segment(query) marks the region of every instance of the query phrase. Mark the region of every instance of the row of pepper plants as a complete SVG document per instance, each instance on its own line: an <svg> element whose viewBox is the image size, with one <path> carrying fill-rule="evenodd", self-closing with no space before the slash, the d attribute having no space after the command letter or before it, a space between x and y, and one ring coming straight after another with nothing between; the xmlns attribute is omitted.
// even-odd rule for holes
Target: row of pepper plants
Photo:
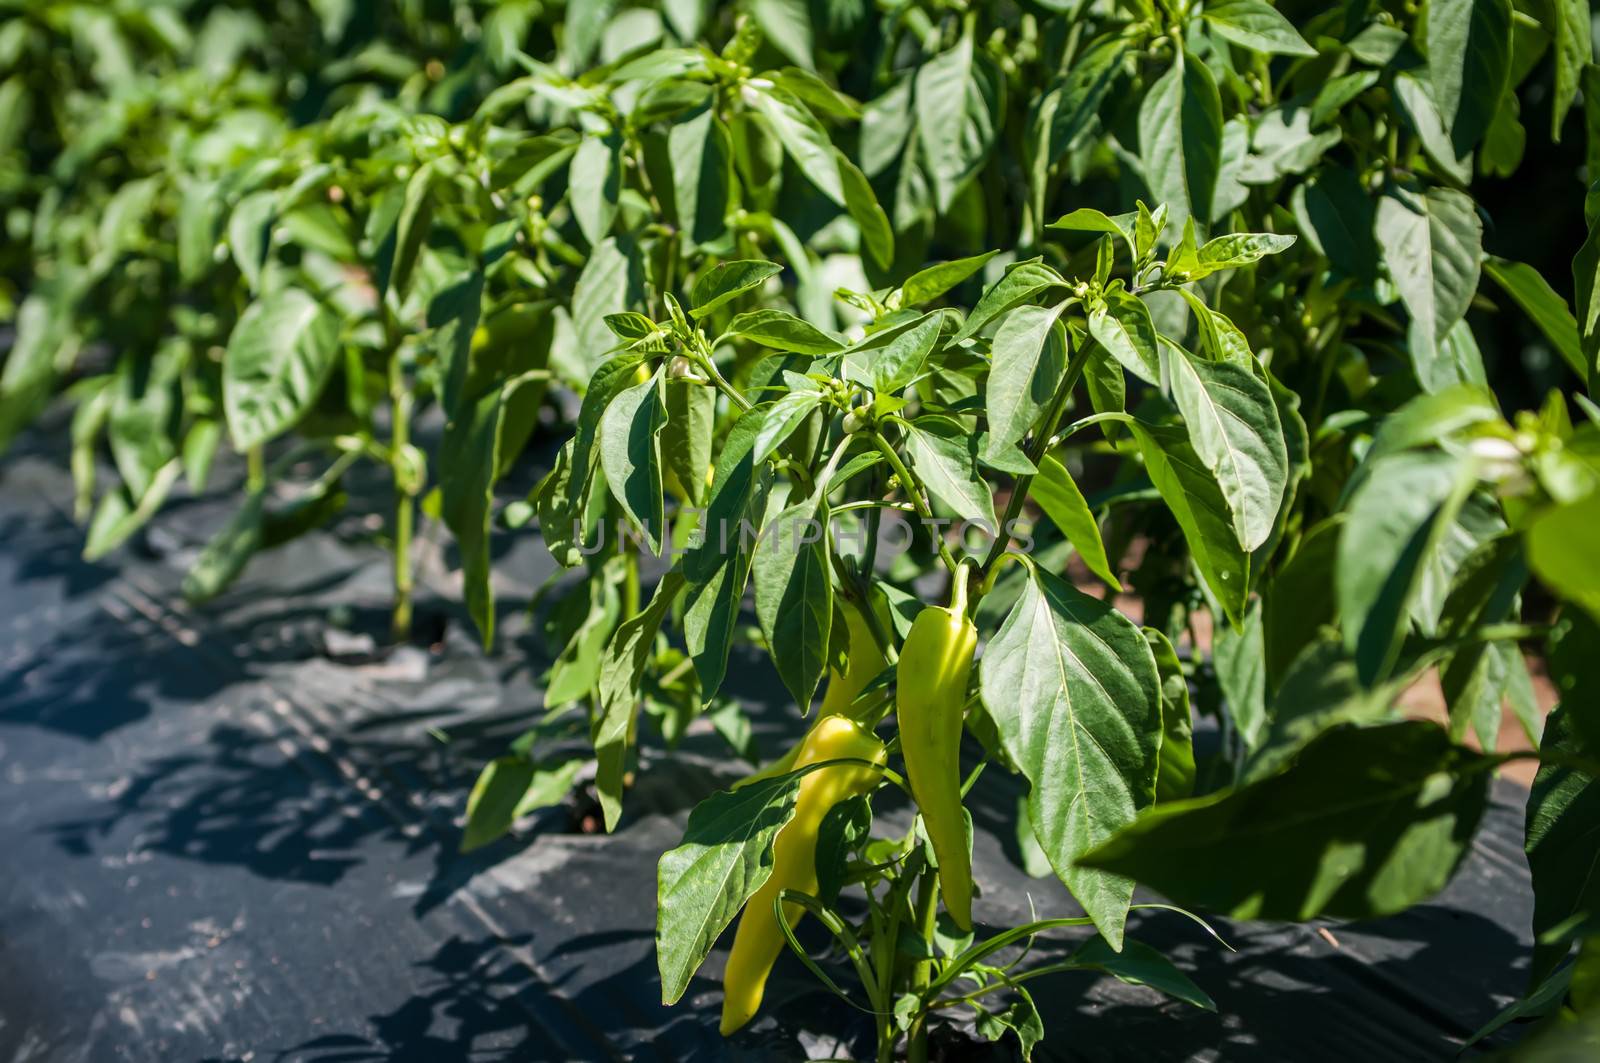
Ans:
<svg viewBox="0 0 1600 1063"><path fill-rule="evenodd" d="M657 950L664 1002L675 1003L733 922L721 1027L730 1036L760 1012L767 974L787 947L832 991L875 1017L877 1058L927 1058L930 1028L951 1020L1030 1052L1046 1031L1026 983L1059 970L1099 970L1210 1008L1205 990L1127 931L1136 882L1197 914L1287 920L1391 915L1439 891L1464 860L1500 765L1539 759L1526 825L1536 937L1527 995L1491 1023L1546 1016L1540 1043L1557 1052L1594 996L1600 749L1600 411L1591 400L1600 370L1600 199L1583 197L1600 145L1590 9L1580 0L1268 5L1264 0L577 2L281 3L8 3L0 39L0 199L7 225L0 299L15 332L0 378L0 440L49 411L70 411L71 462L89 558L110 555L180 490L204 491L222 450L237 511L196 560L184 589L198 603L222 593L256 554L348 511L347 476L374 467L393 485L380 539L393 557L394 635L410 629L418 522L442 523L458 548L465 608L487 648L495 644L491 536L538 533L569 577L540 592L540 627L552 664L527 734L484 770L469 799L464 848L493 842L526 813L586 787L615 829L650 729L668 749L702 715L728 742L732 787L705 798L660 864ZM1007 773L1027 784L1013 824L1030 871L1059 878L1066 915L998 929L986 908L965 805ZM774 760L724 686L733 668L779 683L809 722L804 739ZM1554 243L1516 261L1480 198L1556 161L1534 218ZM553 468L525 499L496 492L558 393L578 393ZM1449 721L1404 719L1397 698L1426 673L1439 675ZM1088 934L1072 951L1028 965L1032 938L1067 925ZM833 940L822 962L794 934L807 915ZM1561 705L1540 717L1529 655L1555 686ZM1497 752L1508 704L1528 751ZM1220 733L1219 749L1196 757L1195 721ZM900 791L916 815L873 814Z"/></svg>

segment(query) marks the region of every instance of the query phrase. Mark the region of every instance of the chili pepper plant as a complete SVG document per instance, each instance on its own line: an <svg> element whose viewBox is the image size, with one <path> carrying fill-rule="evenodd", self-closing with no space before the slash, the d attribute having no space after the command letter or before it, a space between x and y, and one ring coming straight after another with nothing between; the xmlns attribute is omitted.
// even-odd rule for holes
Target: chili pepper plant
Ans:
<svg viewBox="0 0 1600 1063"><path fill-rule="evenodd" d="M456 544L466 614L493 644L492 535L538 533L565 571L533 603L551 663L529 731L483 771L468 800L464 849L484 845L575 788L593 789L607 831L621 824L630 780L704 716L728 743L727 789L707 797L659 868L658 954L664 999L675 1002L735 922L722 1018L730 1035L774 1010L761 990L785 948L874 1021L878 1056L927 1054L931 1026L951 1020L1030 1050L1045 1030L1029 984L1058 969L1107 970L1205 1008L1206 992L1126 932L1136 882L1199 914L1294 920L1385 916L1431 896L1459 867L1502 764L1538 759L1525 834L1536 902L1528 995L1490 1024L1546 1015L1555 1040L1593 1003L1600 689L1600 413L1591 401L1600 371L1600 200L1582 195L1600 162L1590 10L1582 0L1275 5L1258 0L553 3L343 4L108 4L0 2L0 312L16 330L0 376L0 443L51 409L70 414L71 465L90 558L109 559L182 489L230 494L235 514L201 551L185 586L197 604L222 592L258 552L340 517L365 466L387 483L376 540L392 554L394 635L410 627L418 526L442 524ZM1027 790L1011 822L1021 850L1062 884L1039 920L998 926L965 811L1009 776ZM735 668L786 691L807 733L788 751L761 749L728 679ZM525 498L502 485L562 388L579 398L554 425L554 467ZM1408 686L1436 674L1448 721L1407 720L1395 707ZM1034 937L1076 927L1072 952L1029 961ZM1561 704L1544 719L1534 692L1541 671ZM1195 753L1195 722L1216 731L1215 753Z"/></svg>

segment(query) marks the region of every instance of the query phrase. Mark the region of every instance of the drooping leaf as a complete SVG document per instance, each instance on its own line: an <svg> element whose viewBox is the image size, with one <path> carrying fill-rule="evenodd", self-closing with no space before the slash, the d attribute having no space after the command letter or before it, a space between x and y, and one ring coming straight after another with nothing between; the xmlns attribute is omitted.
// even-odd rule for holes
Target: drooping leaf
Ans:
<svg viewBox="0 0 1600 1063"><path fill-rule="evenodd" d="M740 522L750 516L751 501L757 492L758 476L762 463L755 458L756 440L761 435L767 416L767 407L758 407L741 416L729 431L721 446L701 528L702 537L698 544L691 546L685 555L683 569L690 582L696 585L706 582L735 551Z"/></svg>
<svg viewBox="0 0 1600 1063"><path fill-rule="evenodd" d="M1526 817L1526 847L1534 894L1533 932L1535 941L1530 981L1536 984L1553 970L1570 952L1571 941L1544 941L1546 935L1559 927L1600 915L1600 879L1593 871L1600 863L1600 833L1593 828L1600 819L1600 787L1594 777L1575 769L1547 763L1540 767L1530 793ZM1577 706L1564 703L1548 716L1543 749L1557 755L1592 754L1594 749L1581 741L1572 722Z"/></svg>
<svg viewBox="0 0 1600 1063"><path fill-rule="evenodd" d="M1393 454L1373 464L1369 475L1351 497L1339 543L1335 586L1346 646L1356 658L1363 683L1370 685L1385 677L1395 661L1426 566L1462 504L1471 481L1470 469L1457 457L1433 450Z"/></svg>
<svg viewBox="0 0 1600 1063"><path fill-rule="evenodd" d="M1593 391L1600 382L1600 218L1593 215L1586 203L1586 215L1590 215L1588 236L1573 259L1572 269L1575 288L1574 302L1583 364L1578 373Z"/></svg>
<svg viewBox="0 0 1600 1063"><path fill-rule="evenodd" d="M1160 385L1161 373L1157 334L1149 309L1143 300L1119 287L1113 287L1106 291L1103 302L1090 310L1087 321L1090 335L1126 369L1147 382Z"/></svg>
<svg viewBox="0 0 1600 1063"><path fill-rule="evenodd" d="M1319 252L1327 257L1334 268L1344 275L1369 283L1376 277L1379 255L1374 235L1375 206L1359 178L1348 169L1331 163L1322 165L1309 180L1294 189L1292 203L1301 231Z"/></svg>
<svg viewBox="0 0 1600 1063"><path fill-rule="evenodd" d="M939 416L924 416L911 423L906 433L906 448L912 470L936 499L957 513L962 519L992 531L999 530L989 487L978 472L976 438L952 419Z"/></svg>
<svg viewBox="0 0 1600 1063"><path fill-rule="evenodd" d="M642 261L632 239L612 236L603 240L591 251L575 284L571 304L576 356L583 373L591 372L603 362L607 353L617 346L605 321L605 317L643 304L644 281Z"/></svg>
<svg viewBox="0 0 1600 1063"><path fill-rule="evenodd" d="M225 525L208 541L184 578L183 589L186 600L198 604L211 600L234 581L261 544L264 498L263 492L251 492Z"/></svg>
<svg viewBox="0 0 1600 1063"><path fill-rule="evenodd" d="M1029 178L1034 204L1042 216L1050 171L1066 153L1079 143L1090 128L1116 81L1130 42L1121 34L1109 33L1090 43L1057 82L1053 83L1031 109L1029 128Z"/></svg>
<svg viewBox="0 0 1600 1063"><path fill-rule="evenodd" d="M948 213L962 189L986 162L994 144L1004 102L1004 81L987 56L978 50L971 34L965 32L955 46L924 63L914 79L918 137L933 188L935 206L940 214Z"/></svg>
<svg viewBox="0 0 1600 1063"><path fill-rule="evenodd" d="M1260 602L1252 602L1240 627L1220 625L1214 635L1213 660L1217 678L1231 722L1248 750L1261 745L1267 723L1267 696L1265 644L1262 608Z"/></svg>
<svg viewBox="0 0 1600 1063"><path fill-rule="evenodd" d="M1576 320L1566 302L1532 266L1491 255L1484 258L1483 269L1512 299L1523 310L1580 378L1586 380L1588 375Z"/></svg>
<svg viewBox="0 0 1600 1063"><path fill-rule="evenodd" d="M813 34L811 12L807 0L752 0L749 6L752 17L769 43L798 66L806 70L813 68Z"/></svg>
<svg viewBox="0 0 1600 1063"><path fill-rule="evenodd" d="M708 701L716 696L726 676L729 655L740 616L755 550L754 536L746 538L738 527L727 532L728 548L732 554L705 581L691 587L684 616L685 642L700 684L702 701ZM710 533L719 536L724 534L723 526L717 525Z"/></svg>
<svg viewBox="0 0 1600 1063"><path fill-rule="evenodd" d="M1201 351L1214 361L1228 363L1254 371L1255 360L1247 337L1227 316L1207 306L1201 298L1185 287L1179 290L1194 316L1201 341Z"/></svg>
<svg viewBox="0 0 1600 1063"><path fill-rule="evenodd" d="M1220 97L1216 82L1206 63L1186 51L1176 57L1171 67L1148 91L1138 113L1139 154L1145 178L1156 200L1170 206L1173 221L1180 224L1191 215L1201 222L1209 221L1221 166L1223 123Z"/></svg>
<svg viewBox="0 0 1600 1063"><path fill-rule="evenodd" d="M1583 608L1600 622L1600 550L1595 550L1595 537L1600 531L1600 493L1591 493L1574 502L1549 506L1536 515L1525 530L1529 564L1547 588Z"/></svg>
<svg viewBox="0 0 1600 1063"><path fill-rule="evenodd" d="M392 291L402 298L407 294L421 249L429 234L434 210L433 187L438 170L437 162L428 162L418 167L408 179L392 238L392 251L387 260L387 270L380 270L381 289L386 292Z"/></svg>
<svg viewBox="0 0 1600 1063"><path fill-rule="evenodd" d="M602 418L613 399L630 387L643 383L641 376L647 379L649 374L641 356L634 352L623 352L601 364L590 377L573 430L570 474L564 493L569 509L579 509L578 503L587 493L593 467L598 457L596 447Z"/></svg>
<svg viewBox="0 0 1600 1063"><path fill-rule="evenodd" d="M1138 628L1110 606L1077 591L1058 578L1035 567L1021 597L987 647L980 666L981 693L1007 753L1030 782L1029 815L1038 841L1058 874L1114 949L1122 948L1123 928L1132 892L1130 879L1089 870L1078 861L1081 855L1133 820L1136 810L1154 801L1161 728L1160 680L1149 645Z"/></svg>
<svg viewBox="0 0 1600 1063"><path fill-rule="evenodd" d="M612 400L600 418L597 435L601 466L613 495L634 525L639 529L652 553L659 550L665 526L660 430L665 411L661 396L662 374L659 369L649 379L620 392Z"/></svg>
<svg viewBox="0 0 1600 1063"><path fill-rule="evenodd" d="M894 231L890 221L879 202L866 175L842 152L836 150L835 157L845 199L846 211L856 224L868 258L880 268L887 269L894 259Z"/></svg>
<svg viewBox="0 0 1600 1063"><path fill-rule="evenodd" d="M470 373L471 344L481 319L484 277L481 271L472 270L456 283L445 288L429 302L427 324L434 332L433 345L439 365L439 398L448 418L460 413L467 398L466 391Z"/></svg>
<svg viewBox="0 0 1600 1063"><path fill-rule="evenodd" d="M707 474L711 470L716 394L711 387L694 382L668 378L664 385L665 419L661 447L667 472L675 478L676 488L687 505L698 506L707 492Z"/></svg>
<svg viewBox="0 0 1600 1063"><path fill-rule="evenodd" d="M1427 70L1400 72L1393 81L1394 99L1398 115L1410 128L1420 143L1427 161L1436 172L1457 186L1466 186L1471 182L1473 170L1472 152L1459 152L1452 141L1426 80Z"/></svg>
<svg viewBox="0 0 1600 1063"><path fill-rule="evenodd" d="M1308 644L1289 667L1279 686L1273 691L1267 711L1267 726L1246 759L1239 778L1248 782L1274 775L1292 761L1306 746L1334 727L1345 725L1362 726L1390 719L1392 706L1406 682L1405 674L1369 687L1362 684L1354 662L1338 638L1330 635Z"/></svg>
<svg viewBox="0 0 1600 1063"><path fill-rule="evenodd" d="M596 692L604 650L617 624L621 610L621 598L612 569L608 568L601 577L592 580L578 593L588 609L550 669L545 684L545 704L549 707L565 705Z"/></svg>
<svg viewBox="0 0 1600 1063"><path fill-rule="evenodd" d="M549 766L537 765L521 756L510 755L497 758L483 768L469 795L466 812L466 824L459 848L460 853L468 853L489 844L505 834L517 819L538 809L558 803L571 789L577 775L585 765L585 759L573 758Z"/></svg>
<svg viewBox="0 0 1600 1063"><path fill-rule="evenodd" d="M779 513L764 531L754 559L755 602L757 615L780 677L802 711L806 712L827 665L834 597L825 531L819 518L818 499L808 497Z"/></svg>
<svg viewBox="0 0 1600 1063"><path fill-rule="evenodd" d="M805 104L786 89L765 79L753 79L744 83L743 100L767 120L783 149L793 160L796 168L806 179L838 206L847 206L843 182L839 171L834 147L827 133Z"/></svg>
<svg viewBox="0 0 1600 1063"><path fill-rule="evenodd" d="M1175 649L1165 635L1153 628L1145 627L1143 631L1156 664L1161 684L1162 731L1156 785L1156 802L1165 802L1186 798L1192 794L1196 777L1196 769L1188 682Z"/></svg>
<svg viewBox="0 0 1600 1063"><path fill-rule="evenodd" d="M691 245L701 247L718 240L725 234L732 184L732 149L727 129L717 118L712 102L708 102L674 123L668 133L668 151L670 156L675 210L681 227Z"/></svg>
<svg viewBox="0 0 1600 1063"><path fill-rule="evenodd" d="M1593 756L1596 749L1600 749L1600 622L1581 612L1574 612L1558 621L1547 643L1546 662L1553 678L1558 681L1561 698L1569 719L1570 732Z"/></svg>
<svg viewBox="0 0 1600 1063"><path fill-rule="evenodd" d="M1120 592L1122 588L1108 559L1098 523L1073 478L1057 459L1047 453L1038 464L1038 474L1029 486L1030 495L1059 530L1066 536L1090 570L1114 590Z"/></svg>
<svg viewBox="0 0 1600 1063"><path fill-rule="evenodd" d="M123 488L114 489L103 496L93 515L85 540L82 558L91 562L101 559L119 546L151 519L163 504L182 472L181 459L173 458L154 473L145 491L136 499L131 499Z"/></svg>
<svg viewBox="0 0 1600 1063"><path fill-rule="evenodd" d="M1243 550L1253 551L1270 536L1288 483L1288 455L1283 429L1269 388L1251 369L1230 363L1202 361L1175 353L1169 360L1173 396L1189 428L1191 447L1215 479L1229 507L1235 534Z"/></svg>
<svg viewBox="0 0 1600 1063"><path fill-rule="evenodd" d="M243 198L230 213L228 223L228 244L233 259L251 292L260 292L262 271L268 255L272 225L276 219L278 198L275 191L258 191Z"/></svg>
<svg viewBox="0 0 1600 1063"><path fill-rule="evenodd" d="M1593 59L1592 11L1588 0L1552 0L1550 7L1552 17L1549 27L1553 40L1555 60L1554 92L1552 98L1551 138L1559 142L1564 118L1579 92L1580 78Z"/></svg>
<svg viewBox="0 0 1600 1063"><path fill-rule="evenodd" d="M1411 317L1408 339L1419 377L1426 387L1434 378L1429 369L1442 342L1465 313L1478 284L1481 258L1482 224L1468 196L1449 188L1435 188L1422 195L1396 187L1380 198L1376 213L1377 238L1387 269Z"/></svg>
<svg viewBox="0 0 1600 1063"><path fill-rule="evenodd" d="M1344 517L1336 515L1313 525L1301 539L1294 553L1278 569L1273 580L1264 592L1263 623L1267 690L1275 690L1291 664L1301 651L1315 639L1319 628L1334 621L1336 607L1333 585L1339 537Z"/></svg>
<svg viewBox="0 0 1600 1063"><path fill-rule="evenodd" d="M490 576L490 535L493 513L493 489L502 467L502 447L509 407L522 387L536 386L532 377L517 377L460 410L446 427L439 455L440 466L450 472L441 478L442 516L455 538L462 562L463 594L469 612L487 649L493 643L495 616Z"/></svg>
<svg viewBox="0 0 1600 1063"><path fill-rule="evenodd" d="M1022 305L1005 316L990 346L991 366L985 391L988 438L985 457L1010 451L1024 439L1053 400L1066 368L1065 333L1056 324L1067 303L1063 302L1052 306Z"/></svg>
<svg viewBox="0 0 1600 1063"><path fill-rule="evenodd" d="M1021 1057L1025 1062L1031 1060L1034 1047L1044 1039L1045 1032L1042 1018L1031 994L1021 985L1012 988L1004 1010L991 1011L981 1004L975 1007L974 1029L981 1036L992 1042L1001 1042L1008 1033L1017 1039Z"/></svg>
<svg viewBox="0 0 1600 1063"><path fill-rule="evenodd" d="M1121 952L1114 952L1103 938L1093 938L1074 951L1069 960L1074 966L1103 971L1129 984L1146 986L1207 1011L1216 1011L1215 1001L1166 957L1140 941L1126 941Z"/></svg>
<svg viewBox="0 0 1600 1063"><path fill-rule="evenodd" d="M512 755L496 758L483 767L470 792L467 804L467 822L459 848L462 853L470 852L492 842L505 834L514 822L516 809L533 778L534 765L524 757Z"/></svg>
<svg viewBox="0 0 1600 1063"><path fill-rule="evenodd" d="M572 210L580 230L592 248L608 236L618 208L621 179L621 138L615 134L586 136L581 140L571 161L569 182Z"/></svg>
<svg viewBox="0 0 1600 1063"><path fill-rule="evenodd" d="M664 1005L679 1001L716 939L772 874L772 845L779 831L793 818L801 777L788 773L708 797L691 812L682 843L662 856L658 868L656 951Z"/></svg>
<svg viewBox="0 0 1600 1063"><path fill-rule="evenodd" d="M1152 481L1178 522L1200 572L1231 623L1242 624L1248 592L1250 557L1240 546L1232 525L1231 512L1216 481L1195 453L1184 428L1135 422L1131 427Z"/></svg>

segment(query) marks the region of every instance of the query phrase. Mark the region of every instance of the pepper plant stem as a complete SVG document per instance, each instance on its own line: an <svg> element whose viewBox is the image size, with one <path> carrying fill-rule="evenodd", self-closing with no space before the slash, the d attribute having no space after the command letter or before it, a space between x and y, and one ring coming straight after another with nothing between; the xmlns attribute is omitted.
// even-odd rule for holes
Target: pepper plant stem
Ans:
<svg viewBox="0 0 1600 1063"><path fill-rule="evenodd" d="M391 636L397 642L409 638L412 625L414 574L411 553L415 516L415 503L411 489L412 471L403 467L409 459L409 430L413 401L397 358L391 356L391 394L393 414L390 451L391 467L394 475L396 506L393 546L393 581L395 598L391 622Z"/></svg>
<svg viewBox="0 0 1600 1063"><path fill-rule="evenodd" d="M933 946L939 886L937 875L933 868L925 867L921 873L916 900L915 915L918 933L926 946L931 950ZM918 1014L908 1034L908 1060L912 1063L928 1063L928 1035L925 1011ZM912 992L921 993L931 984L933 960L920 958L913 967Z"/></svg>
<svg viewBox="0 0 1600 1063"><path fill-rule="evenodd" d="M912 474L893 447L881 433L875 430L872 434L874 443L883 454L901 483L920 516L930 522L934 517L921 483ZM941 537L935 535L934 539L941 559L953 576L956 572L959 564Z"/></svg>
<svg viewBox="0 0 1600 1063"><path fill-rule="evenodd" d="M1074 352L1047 418L1034 435L1027 454L1029 461L1036 466L1048 450L1056 427L1065 411L1070 395L1082 374L1090 349L1086 346ZM981 573L985 576L1004 554L1010 542L1009 528L1020 512L1033 478L1033 475L1018 475L1015 480L1013 490L990 551L983 563Z"/></svg>

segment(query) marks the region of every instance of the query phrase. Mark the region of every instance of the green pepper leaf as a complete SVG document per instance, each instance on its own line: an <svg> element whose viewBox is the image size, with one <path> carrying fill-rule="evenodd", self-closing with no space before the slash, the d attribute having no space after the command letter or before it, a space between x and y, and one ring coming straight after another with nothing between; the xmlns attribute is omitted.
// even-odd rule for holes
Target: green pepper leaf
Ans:
<svg viewBox="0 0 1600 1063"><path fill-rule="evenodd" d="M640 684L655 644L657 632L686 583L680 571L674 567L663 576L648 606L619 626L607 646L600 669L599 702L591 736L597 760L596 789L607 833L614 829L620 816L623 784L630 738L641 701Z"/></svg>
<svg viewBox="0 0 1600 1063"><path fill-rule="evenodd" d="M782 271L782 266L769 262L754 260L737 260L718 264L705 272L697 280L691 294L691 315L698 319L742 294L758 286Z"/></svg>
<svg viewBox="0 0 1600 1063"><path fill-rule="evenodd" d="M1131 879L1085 867L1078 858L1134 820L1136 811L1154 801L1162 729L1160 677L1150 648L1139 628L1107 604L1083 594L1049 573L1035 567L1023 594L989 644L980 663L980 691L1006 751L1030 783L1028 814L1039 842L1054 869L1114 949L1120 949L1133 887Z"/></svg>
<svg viewBox="0 0 1600 1063"><path fill-rule="evenodd" d="M281 288L252 303L241 316L230 337L223 358L222 375L223 400L228 426L235 448L241 452L269 441L293 427L307 414L320 395L339 354L339 320L315 297L297 288Z"/></svg>
<svg viewBox="0 0 1600 1063"><path fill-rule="evenodd" d="M664 1004L671 1005L680 999L717 938L773 873L772 847L777 834L793 818L802 776L793 773L772 777L737 789L713 794L691 811L681 844L663 855L658 866L656 951Z"/></svg>
<svg viewBox="0 0 1600 1063"><path fill-rule="evenodd" d="M1131 877L1184 906L1223 913L1232 918L1304 921L1320 916L1353 919L1375 918L1396 913L1441 890L1471 848L1471 839L1487 805L1490 758L1451 744L1444 732L1430 722L1410 721L1376 727L1334 730L1306 749L1288 771L1247 785L1149 809L1137 821L1080 858L1080 864Z"/></svg>

